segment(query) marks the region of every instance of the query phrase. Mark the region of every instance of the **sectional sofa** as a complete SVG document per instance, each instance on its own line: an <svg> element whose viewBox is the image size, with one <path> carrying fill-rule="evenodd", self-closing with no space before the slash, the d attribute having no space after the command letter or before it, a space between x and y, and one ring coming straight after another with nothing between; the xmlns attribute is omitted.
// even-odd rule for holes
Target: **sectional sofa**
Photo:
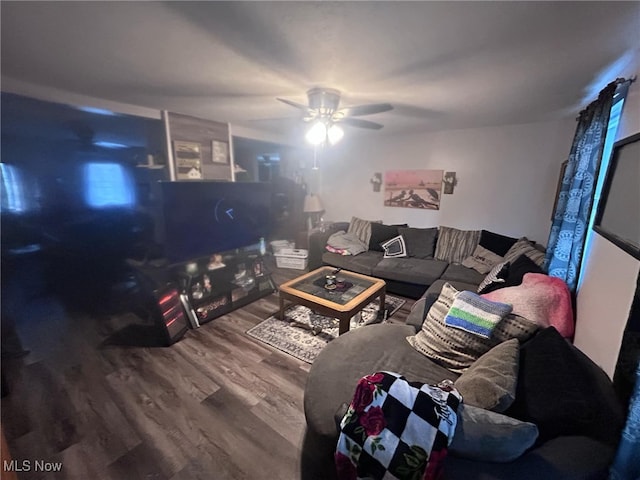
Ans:
<svg viewBox="0 0 640 480"><path fill-rule="evenodd" d="M515 238L484 230L462 230L445 226L429 228L412 228L405 225L386 225L380 222L371 222L353 217L351 222L335 222L322 232L313 233L309 239L309 270L328 265L384 279L389 292L412 298L419 298L430 288L438 293L445 281L460 289L476 289L491 270L491 266L502 261L513 263L518 260L521 268L527 272L541 273L545 248L525 238ZM354 255L343 255L327 251L325 247L331 236L338 231L350 232L359 237L368 247L367 251ZM398 236L402 237L405 248L405 255L387 259L382 244Z"/></svg>

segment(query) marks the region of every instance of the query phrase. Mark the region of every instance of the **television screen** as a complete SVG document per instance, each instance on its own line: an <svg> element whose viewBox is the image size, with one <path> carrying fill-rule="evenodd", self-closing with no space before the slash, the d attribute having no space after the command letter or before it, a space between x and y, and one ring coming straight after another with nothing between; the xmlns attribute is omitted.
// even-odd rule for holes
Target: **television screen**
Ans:
<svg viewBox="0 0 640 480"><path fill-rule="evenodd" d="M618 141L614 145L599 204L594 225L594 229L600 234L633 256L640 259L640 197L640 133Z"/></svg>
<svg viewBox="0 0 640 480"><path fill-rule="evenodd" d="M171 263L180 263L216 253L244 247L257 243L261 237L267 237L271 221L271 185L266 183L245 183L203 181L199 182L161 182L165 235L164 243L166 256Z"/></svg>

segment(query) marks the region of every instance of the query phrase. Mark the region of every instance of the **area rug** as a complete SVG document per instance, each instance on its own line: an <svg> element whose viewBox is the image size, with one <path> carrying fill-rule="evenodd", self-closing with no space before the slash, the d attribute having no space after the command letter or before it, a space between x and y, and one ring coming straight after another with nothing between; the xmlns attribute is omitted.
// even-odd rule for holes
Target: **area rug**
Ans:
<svg viewBox="0 0 640 480"><path fill-rule="evenodd" d="M292 305L285 310L285 320L279 320L274 315L245 332L250 336L305 362L312 363L326 344L338 336L339 323L337 319L317 314L310 309L300 305ZM379 300L374 300L365 307L361 313L353 318L351 324L351 329L386 321L379 313ZM385 301L387 312L387 318L391 317L406 301L393 295L387 295Z"/></svg>

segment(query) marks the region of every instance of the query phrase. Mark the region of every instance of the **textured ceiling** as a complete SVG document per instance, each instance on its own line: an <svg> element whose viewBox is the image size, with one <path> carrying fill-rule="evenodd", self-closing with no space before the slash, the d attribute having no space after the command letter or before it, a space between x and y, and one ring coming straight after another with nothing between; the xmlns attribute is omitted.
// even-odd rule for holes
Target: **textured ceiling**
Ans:
<svg viewBox="0 0 640 480"><path fill-rule="evenodd" d="M305 91L314 86L334 87L343 92L342 105L389 102L395 110L365 118L386 125L380 132L362 132L368 135L449 129L540 121L571 114L594 98L601 87L618 76L637 73L640 55L640 2L168 2L1 2L1 7L1 72L4 79L45 86L119 102L182 113L285 134L301 124L297 110L274 100L279 96L306 104Z"/></svg>

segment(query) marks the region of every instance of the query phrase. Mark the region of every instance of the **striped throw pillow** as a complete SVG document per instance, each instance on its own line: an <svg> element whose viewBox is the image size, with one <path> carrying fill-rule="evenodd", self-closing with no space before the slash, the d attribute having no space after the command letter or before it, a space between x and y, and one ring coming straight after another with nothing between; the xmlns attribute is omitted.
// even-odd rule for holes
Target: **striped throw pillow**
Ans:
<svg viewBox="0 0 640 480"><path fill-rule="evenodd" d="M496 287L501 286L495 284L504 284L509 270L510 264L509 262L501 262L494 266L492 269L478 286L477 293L484 294L482 293L487 293Z"/></svg>
<svg viewBox="0 0 640 480"><path fill-rule="evenodd" d="M489 338L496 325L512 311L512 305L503 303L489 301L475 293L468 291L462 291L456 297L450 309L445 318L445 322L448 326L466 331L473 334L479 335L485 338Z"/></svg>
<svg viewBox="0 0 640 480"><path fill-rule="evenodd" d="M467 257L471 256L478 245L481 233L481 230L473 231L456 229L451 227L440 226L434 257L438 260L443 260L452 263L462 263Z"/></svg>
<svg viewBox="0 0 640 480"><path fill-rule="evenodd" d="M371 225L372 221L366 220L361 219L357 217L352 217L347 232L353 234L366 245L368 246L370 242L372 230L371 229Z"/></svg>
<svg viewBox="0 0 640 480"><path fill-rule="evenodd" d="M511 338L516 338L521 342L532 336L540 326L518 315L510 314L495 326L490 337L486 338L455 328L448 327L445 322L445 318L459 293L450 283L445 283L437 300L429 310L421 329L416 335L407 337L407 341L418 351L437 363L454 372L462 373L476 361L482 355L498 344Z"/></svg>
<svg viewBox="0 0 640 480"><path fill-rule="evenodd" d="M504 257L504 261L513 262L521 255L525 255L540 267L543 265L545 257L545 253L537 249L532 242L525 237L522 237L508 250Z"/></svg>

